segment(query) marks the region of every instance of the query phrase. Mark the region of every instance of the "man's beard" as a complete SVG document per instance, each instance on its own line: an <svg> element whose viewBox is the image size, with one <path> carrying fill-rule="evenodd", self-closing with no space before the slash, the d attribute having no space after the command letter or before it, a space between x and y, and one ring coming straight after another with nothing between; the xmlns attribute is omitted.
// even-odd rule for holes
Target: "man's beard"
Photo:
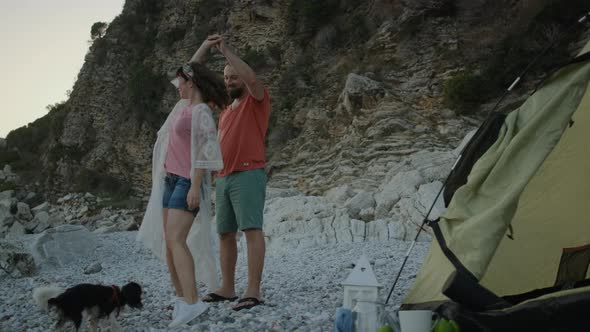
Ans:
<svg viewBox="0 0 590 332"><path fill-rule="evenodd" d="M241 87L237 88L229 88L228 91L230 97L234 99L240 98L243 95L244 89Z"/></svg>

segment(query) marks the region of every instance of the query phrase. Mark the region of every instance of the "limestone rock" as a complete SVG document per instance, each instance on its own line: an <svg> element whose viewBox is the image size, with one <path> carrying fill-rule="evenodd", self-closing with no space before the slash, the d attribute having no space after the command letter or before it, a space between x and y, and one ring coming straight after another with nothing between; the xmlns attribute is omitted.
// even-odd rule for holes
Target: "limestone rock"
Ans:
<svg viewBox="0 0 590 332"><path fill-rule="evenodd" d="M37 213L31 223L36 226L31 230L36 233L40 233L49 228L50 226L50 217L48 213L44 211L42 211Z"/></svg>
<svg viewBox="0 0 590 332"><path fill-rule="evenodd" d="M57 203L61 203L59 204L72 200L73 196L72 194L68 194L62 197L57 200Z"/></svg>
<svg viewBox="0 0 590 332"><path fill-rule="evenodd" d="M110 225L112 226L102 226L98 228L93 231L94 234L104 234L111 233L119 231L119 230L118 226L114 225Z"/></svg>
<svg viewBox="0 0 590 332"><path fill-rule="evenodd" d="M359 215L360 219L366 222L368 222L374 219L375 213L375 209L372 207L368 207L370 208L365 208L360 210Z"/></svg>
<svg viewBox="0 0 590 332"><path fill-rule="evenodd" d="M48 222L50 227L56 227L65 223L65 217L61 214L57 213L59 214L56 214L50 215Z"/></svg>
<svg viewBox="0 0 590 332"><path fill-rule="evenodd" d="M16 218L23 221L29 221L33 219L33 214L32 216L29 206L25 203L21 202L17 202L17 209Z"/></svg>
<svg viewBox="0 0 590 332"><path fill-rule="evenodd" d="M0 201L6 200L15 197L15 191L13 190L8 190L0 192Z"/></svg>
<svg viewBox="0 0 590 332"><path fill-rule="evenodd" d="M7 272L14 277L30 277L37 274L37 268L32 255L26 250L23 242L4 240L0 240L0 264L5 272Z"/></svg>
<svg viewBox="0 0 590 332"><path fill-rule="evenodd" d="M30 193L27 193L23 200L23 202L27 204L29 206L36 206L42 202L43 201L43 197L39 194L32 192L28 192Z"/></svg>
<svg viewBox="0 0 590 332"><path fill-rule="evenodd" d="M0 226L11 226L14 221L14 217L13 216L10 212L10 208L4 205L0 205Z"/></svg>
<svg viewBox="0 0 590 332"><path fill-rule="evenodd" d="M420 186L416 194L416 198L418 206L420 206L424 209L421 210L424 216L429 211L431 206L433 206L432 210L428 218L430 220L435 220L443 213L445 209L443 197L442 192L437 199L437 194L438 194L443 184L439 180L434 182L428 183Z"/></svg>
<svg viewBox="0 0 590 332"><path fill-rule="evenodd" d="M342 206L354 195L354 191L352 189L349 185L343 185L331 189L326 192L324 196L329 200L335 203L340 206Z"/></svg>
<svg viewBox="0 0 590 332"><path fill-rule="evenodd" d="M14 221L12 225L8 230L8 231L6 235L7 238L17 238L25 234L26 234L26 230L24 226L19 222L18 221Z"/></svg>
<svg viewBox="0 0 590 332"><path fill-rule="evenodd" d="M375 220L366 224L367 229L366 232L366 239L369 240L387 241L389 238L389 230L388 225L386 220L381 219Z"/></svg>
<svg viewBox="0 0 590 332"><path fill-rule="evenodd" d="M300 195L303 193L291 188L286 189L280 188L267 188L266 197L267 201L268 200L279 197L290 197Z"/></svg>
<svg viewBox="0 0 590 332"><path fill-rule="evenodd" d="M351 231L353 239L353 242L361 242L365 241L366 235L366 223L363 221L355 219L351 219Z"/></svg>
<svg viewBox="0 0 590 332"><path fill-rule="evenodd" d="M33 245L33 255L39 262L52 264L60 266L64 266L71 262L91 256L98 243L96 236L87 230L84 226L76 225L62 225L57 227L48 229L42 233L40 237L36 239Z"/></svg>
<svg viewBox="0 0 590 332"><path fill-rule="evenodd" d="M81 218L83 216L87 213L89 209L88 206L84 205L86 206L84 206L79 210L77 214L77 218Z"/></svg>
<svg viewBox="0 0 590 332"><path fill-rule="evenodd" d="M375 207L375 200L372 193L366 192L360 192L346 202L345 207L347 208L351 218L355 219L360 218L360 214L361 210Z"/></svg>
<svg viewBox="0 0 590 332"><path fill-rule="evenodd" d="M96 262L91 264L84 269L84 274L94 274L99 272L102 271L102 265L98 262Z"/></svg>
<svg viewBox="0 0 590 332"><path fill-rule="evenodd" d="M134 231L139 229L138 225L135 221L133 217L129 217L121 226L120 229L124 231Z"/></svg>
<svg viewBox="0 0 590 332"><path fill-rule="evenodd" d="M362 108L371 108L375 106L378 100L384 96L385 92L382 84L367 77L352 73L349 73L347 77L344 89L339 97L339 101L345 110L351 113L355 113Z"/></svg>
<svg viewBox="0 0 590 332"><path fill-rule="evenodd" d="M50 208L50 206L48 202L45 202L39 205L38 205L31 209L31 213L32 212L34 216L41 212L49 212Z"/></svg>
<svg viewBox="0 0 590 332"><path fill-rule="evenodd" d="M401 222L396 220L392 220L394 221L390 221L387 225L388 229L388 235L390 240L410 240L406 238L406 230L404 224Z"/></svg>

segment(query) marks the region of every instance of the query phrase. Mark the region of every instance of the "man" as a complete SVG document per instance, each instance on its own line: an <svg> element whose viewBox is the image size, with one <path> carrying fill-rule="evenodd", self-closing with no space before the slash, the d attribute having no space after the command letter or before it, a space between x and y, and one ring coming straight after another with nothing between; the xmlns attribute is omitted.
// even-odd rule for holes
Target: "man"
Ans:
<svg viewBox="0 0 590 332"><path fill-rule="evenodd" d="M216 47L225 58L227 63L224 69L224 81L229 94L233 101L220 115L219 126L219 137L224 167L218 174L216 189L216 204L217 226L220 239L220 261L222 276L222 287L204 297L205 302L231 301L236 299L235 284L235 270L237 259L236 234L238 230L243 231L246 237L248 256L248 286L233 310L248 309L263 303L261 299L260 287L265 255L265 243L262 227L266 187L265 162L265 139L270 113L270 97L265 87L256 77L254 71L228 48L222 36L213 34L202 44L193 59L198 62L203 62L206 54L211 47Z"/></svg>

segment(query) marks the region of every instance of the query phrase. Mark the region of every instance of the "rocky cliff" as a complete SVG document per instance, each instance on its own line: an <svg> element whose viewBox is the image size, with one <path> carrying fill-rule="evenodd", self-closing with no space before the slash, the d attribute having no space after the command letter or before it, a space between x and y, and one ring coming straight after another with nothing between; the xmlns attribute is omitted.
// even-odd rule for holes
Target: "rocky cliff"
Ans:
<svg viewBox="0 0 590 332"><path fill-rule="evenodd" d="M508 98L509 102L517 102L550 65L571 55L580 46L581 28L560 36L583 12L585 1L570 1L566 7L557 1L543 0L512 1L504 0L370 0L291 0L246 2L230 0L127 0L122 12L109 26L105 35L94 40L68 100L53 107L47 116L8 134L6 147L0 146L2 160L44 192L84 191L101 192L120 197L143 197L149 189L151 151L156 132L178 95L167 80L180 64L188 60L208 33L222 32L236 51L253 66L271 91L273 108L268 139L268 170L272 187L297 189L306 194L322 194L331 189L346 185L356 192L376 190L393 177L396 169L411 165L415 154L447 151L457 146L466 133L476 125L490 105L530 59L553 39L561 40L530 74L530 78ZM221 72L224 60L213 52L207 65Z"/></svg>

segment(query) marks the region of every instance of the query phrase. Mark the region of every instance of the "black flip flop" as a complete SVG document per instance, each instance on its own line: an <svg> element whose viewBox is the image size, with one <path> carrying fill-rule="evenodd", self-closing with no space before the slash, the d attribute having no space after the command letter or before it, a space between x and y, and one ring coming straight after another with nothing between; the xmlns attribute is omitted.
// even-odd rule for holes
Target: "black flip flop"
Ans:
<svg viewBox="0 0 590 332"><path fill-rule="evenodd" d="M250 309L256 306L265 304L264 303L264 301L261 301L256 298L250 297L246 297L248 298L243 298L238 301L238 304L245 302L252 302L252 304L245 305L232 308L232 310L237 311L239 311L245 309Z"/></svg>
<svg viewBox="0 0 590 332"><path fill-rule="evenodd" d="M233 297L226 297L219 295L215 293L210 293L205 296L211 298L209 299L203 299L203 302L210 302L208 303L214 302L233 301L234 301L239 298L237 296Z"/></svg>

